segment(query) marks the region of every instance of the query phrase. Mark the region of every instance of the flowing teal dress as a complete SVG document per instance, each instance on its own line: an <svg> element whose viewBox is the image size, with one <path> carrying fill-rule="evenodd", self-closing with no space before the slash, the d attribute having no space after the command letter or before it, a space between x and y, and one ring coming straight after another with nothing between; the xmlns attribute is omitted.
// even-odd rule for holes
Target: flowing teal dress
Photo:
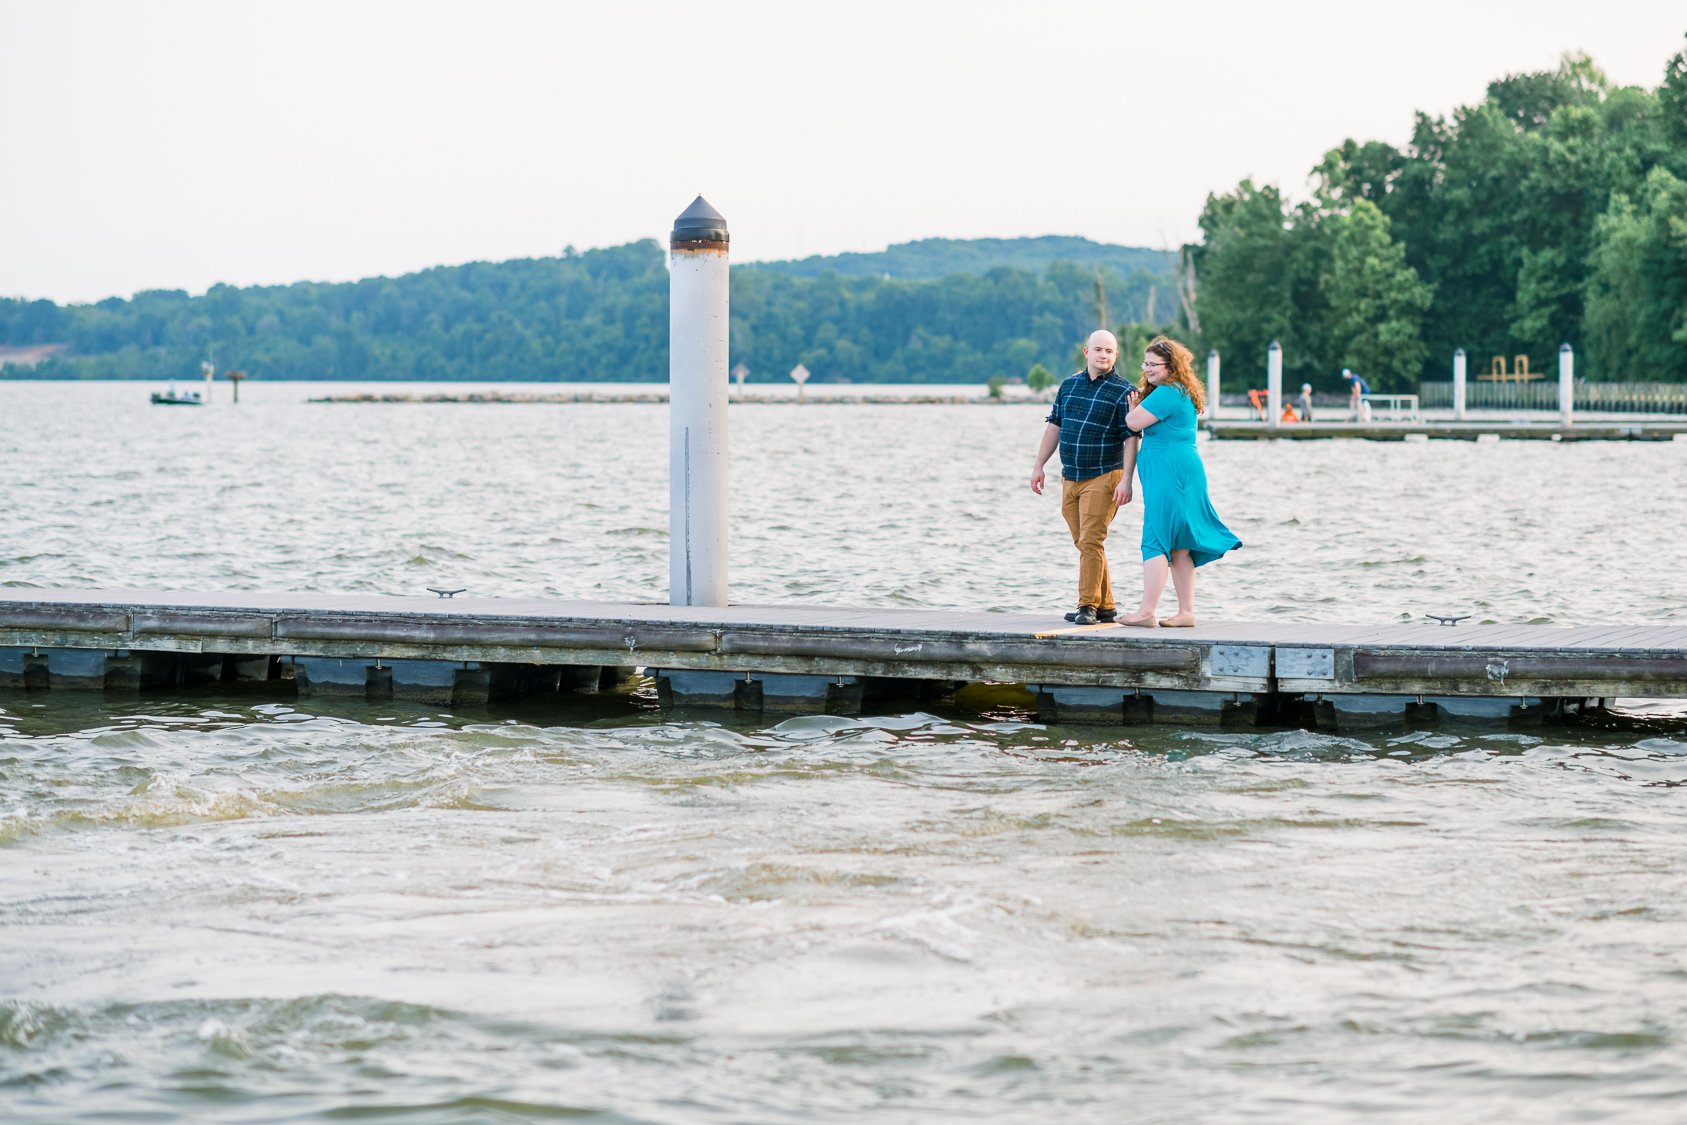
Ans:
<svg viewBox="0 0 1687 1125"><path fill-rule="evenodd" d="M1146 560L1180 549L1189 549L1194 564L1201 567L1243 544L1220 520L1209 499L1206 473L1196 447L1197 413L1191 400L1178 388L1170 385L1155 387L1139 404L1160 421L1143 431L1137 462L1143 493L1142 558Z"/></svg>

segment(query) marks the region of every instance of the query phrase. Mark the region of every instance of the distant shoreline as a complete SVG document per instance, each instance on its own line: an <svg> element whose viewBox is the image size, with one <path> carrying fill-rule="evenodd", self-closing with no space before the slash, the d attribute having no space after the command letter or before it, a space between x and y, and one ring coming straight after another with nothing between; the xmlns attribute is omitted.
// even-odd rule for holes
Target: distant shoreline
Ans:
<svg viewBox="0 0 1687 1125"><path fill-rule="evenodd" d="M626 394L642 394L642 388L667 388L668 379L626 380L559 379L552 377L524 378L407 377L379 378L336 377L332 378L266 376L261 378L249 377L243 382L246 387L274 384L295 386L306 385L414 386L421 385L512 387L516 385L562 389L556 393L567 393L568 387L626 387ZM811 381L805 385L808 394L864 393L878 387L917 387L958 394L966 387L983 396L988 380L972 382L940 381L918 382ZM11 382L66 383L122 383L160 385L173 381L183 385L197 385L204 381L199 374L171 376L84 376L36 375L0 370L0 384ZM733 383L733 393L764 393L774 390L795 394L795 385L785 380ZM1005 385L1008 393L1023 389L1023 381ZM221 372L214 379L219 386L228 382Z"/></svg>
<svg viewBox="0 0 1687 1125"><path fill-rule="evenodd" d="M500 392L456 394L386 394L366 393L322 396L306 399L308 403L341 404L664 404L669 401L668 391L622 393L594 391L535 394ZM818 394L798 398L788 393L776 395L732 392L730 402L746 404L780 404L827 405L889 404L902 405L1036 404L1047 401L1024 395L1007 395L997 398L984 394L854 394L845 396Z"/></svg>

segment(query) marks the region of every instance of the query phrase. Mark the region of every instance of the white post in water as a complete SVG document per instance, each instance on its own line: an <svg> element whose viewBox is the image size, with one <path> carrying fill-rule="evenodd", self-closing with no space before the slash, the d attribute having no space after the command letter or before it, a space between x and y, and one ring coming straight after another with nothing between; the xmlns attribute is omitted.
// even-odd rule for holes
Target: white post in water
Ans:
<svg viewBox="0 0 1687 1125"><path fill-rule="evenodd" d="M1559 353L1559 410L1561 426L1568 427L1572 425L1573 417L1573 384L1574 354L1570 344L1566 342L1561 345Z"/></svg>
<svg viewBox="0 0 1687 1125"><path fill-rule="evenodd" d="M1207 416L1209 420L1216 419L1220 398L1220 358L1217 349L1209 350L1207 361L1207 399L1208 403Z"/></svg>
<svg viewBox="0 0 1687 1125"><path fill-rule="evenodd" d="M207 404L211 403L215 365L210 361L202 361L202 371L205 385L203 395L203 401Z"/></svg>
<svg viewBox="0 0 1687 1125"><path fill-rule="evenodd" d="M1272 341L1268 354L1268 398L1267 405L1269 430L1279 429L1281 415L1282 353L1281 344L1277 341Z"/></svg>
<svg viewBox="0 0 1687 1125"><path fill-rule="evenodd" d="M670 605L724 606L728 604L728 379L729 297L728 230L726 220L700 196L676 219L670 242Z"/></svg>
<svg viewBox="0 0 1687 1125"><path fill-rule="evenodd" d="M1453 411L1455 420L1464 420L1466 416L1467 378L1467 362L1465 350L1460 348L1455 351L1453 359Z"/></svg>

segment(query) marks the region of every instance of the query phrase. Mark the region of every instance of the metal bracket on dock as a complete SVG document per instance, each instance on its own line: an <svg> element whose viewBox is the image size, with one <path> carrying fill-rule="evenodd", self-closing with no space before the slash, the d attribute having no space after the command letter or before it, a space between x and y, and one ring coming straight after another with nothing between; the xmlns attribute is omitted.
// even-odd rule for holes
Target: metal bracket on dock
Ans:
<svg viewBox="0 0 1687 1125"><path fill-rule="evenodd" d="M1271 676L1272 648L1266 645L1213 645L1209 651L1209 662L1210 672L1213 676L1236 677L1253 677L1265 680Z"/></svg>
<svg viewBox="0 0 1687 1125"><path fill-rule="evenodd" d="M1332 680L1335 676L1335 654L1333 648L1302 648L1278 646L1276 650L1276 671L1279 679L1296 680Z"/></svg>

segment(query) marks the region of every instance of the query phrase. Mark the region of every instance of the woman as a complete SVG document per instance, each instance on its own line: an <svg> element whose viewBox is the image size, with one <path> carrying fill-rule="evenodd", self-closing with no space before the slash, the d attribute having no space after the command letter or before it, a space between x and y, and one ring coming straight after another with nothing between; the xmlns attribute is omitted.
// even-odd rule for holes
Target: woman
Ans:
<svg viewBox="0 0 1687 1125"><path fill-rule="evenodd" d="M1143 382L1136 407L1128 415L1125 424L1142 435L1136 468L1142 482L1144 510L1142 533L1144 584L1139 612L1117 618L1119 624L1142 627L1192 627L1195 623L1194 609L1195 569L1243 545L1220 521L1208 498L1206 474L1196 448L1196 420L1206 404L1203 389L1194 376L1190 349L1161 335L1147 345L1142 366ZM1178 611L1172 618L1156 619L1157 606L1169 572L1176 592Z"/></svg>

